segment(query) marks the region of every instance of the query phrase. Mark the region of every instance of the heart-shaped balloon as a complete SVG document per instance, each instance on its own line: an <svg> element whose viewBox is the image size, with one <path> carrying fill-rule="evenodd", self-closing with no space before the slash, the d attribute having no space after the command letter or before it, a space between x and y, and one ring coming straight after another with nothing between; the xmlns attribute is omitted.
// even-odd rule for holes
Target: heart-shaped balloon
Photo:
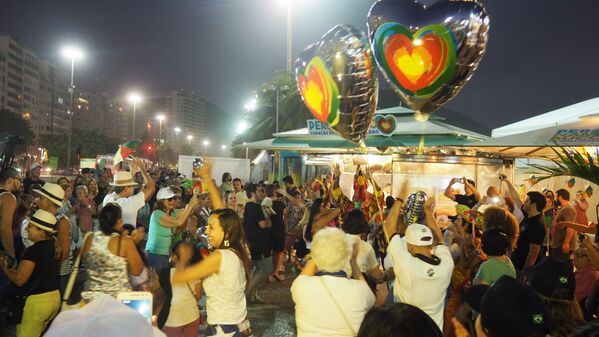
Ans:
<svg viewBox="0 0 599 337"><path fill-rule="evenodd" d="M346 25L337 25L323 36L321 40L309 46L296 61L296 78L299 91L304 102L314 116L344 138L356 143L362 142L365 137L376 110L378 95L378 86L372 53L368 40L364 33L353 27Z"/></svg>
<svg viewBox="0 0 599 337"><path fill-rule="evenodd" d="M434 111L458 94L471 77L483 57L486 47L489 25L489 18L484 8L475 1L442 1L426 7L412 0L381 0L374 4L368 15L368 29L374 55L380 70L405 104L420 113L429 113Z"/></svg>

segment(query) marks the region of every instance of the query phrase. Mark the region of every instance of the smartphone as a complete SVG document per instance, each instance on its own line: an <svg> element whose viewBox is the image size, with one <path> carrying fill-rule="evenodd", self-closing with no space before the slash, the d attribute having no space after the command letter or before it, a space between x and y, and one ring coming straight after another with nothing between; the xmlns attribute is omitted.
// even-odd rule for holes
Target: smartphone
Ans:
<svg viewBox="0 0 599 337"><path fill-rule="evenodd" d="M458 183L464 183L463 179L461 178L455 178L455 182Z"/></svg>
<svg viewBox="0 0 599 337"><path fill-rule="evenodd" d="M152 311L153 305L153 297L152 293L148 292L142 292L134 291L132 292L120 292L117 296L117 300L121 303L126 305L138 312L150 322L151 322Z"/></svg>

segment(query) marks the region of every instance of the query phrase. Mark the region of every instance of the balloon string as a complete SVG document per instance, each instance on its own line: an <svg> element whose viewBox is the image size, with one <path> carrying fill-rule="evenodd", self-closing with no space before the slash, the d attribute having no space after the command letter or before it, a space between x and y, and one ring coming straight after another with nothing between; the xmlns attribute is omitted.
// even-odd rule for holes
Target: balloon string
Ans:
<svg viewBox="0 0 599 337"><path fill-rule="evenodd" d="M377 195L377 191L376 184L374 183L373 174L368 165L366 168L370 174L370 183L372 184L373 188L373 194L377 204L378 209L377 213L382 211L382 209ZM375 216L375 220L376 222L376 218Z"/></svg>

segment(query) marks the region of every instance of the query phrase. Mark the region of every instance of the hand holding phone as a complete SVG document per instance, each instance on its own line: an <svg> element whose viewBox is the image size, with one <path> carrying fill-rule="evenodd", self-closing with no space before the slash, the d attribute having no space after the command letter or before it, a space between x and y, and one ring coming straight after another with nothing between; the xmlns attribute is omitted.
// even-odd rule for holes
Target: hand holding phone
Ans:
<svg viewBox="0 0 599 337"><path fill-rule="evenodd" d="M140 292L135 291L131 292L122 292L117 295L117 300L121 303L126 305L138 312L148 320L148 322L151 322L152 313L153 305L153 297L152 293L148 292Z"/></svg>

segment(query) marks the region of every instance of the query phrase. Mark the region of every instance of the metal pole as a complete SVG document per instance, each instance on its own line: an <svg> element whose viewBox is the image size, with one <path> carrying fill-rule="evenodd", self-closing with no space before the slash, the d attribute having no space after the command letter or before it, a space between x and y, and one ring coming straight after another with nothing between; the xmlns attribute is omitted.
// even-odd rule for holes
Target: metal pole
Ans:
<svg viewBox="0 0 599 337"><path fill-rule="evenodd" d="M159 142L162 142L162 119L159 119Z"/></svg>
<svg viewBox="0 0 599 337"><path fill-rule="evenodd" d="M276 89L276 133L280 132L279 131L279 99L280 87L277 86Z"/></svg>
<svg viewBox="0 0 599 337"><path fill-rule="evenodd" d="M288 72L292 72L292 1L290 0L288 2L287 23L287 70Z"/></svg>
<svg viewBox="0 0 599 337"><path fill-rule="evenodd" d="M71 67L70 90L70 99L71 101L69 114L68 118L69 122L68 138L67 151L67 168L70 169L71 165L71 155L72 133L72 118L74 111L74 67L75 61L73 57L71 60Z"/></svg>
<svg viewBox="0 0 599 337"><path fill-rule="evenodd" d="M135 139L135 132L136 108L136 102L134 99L133 106L133 113L132 130L132 139Z"/></svg>

